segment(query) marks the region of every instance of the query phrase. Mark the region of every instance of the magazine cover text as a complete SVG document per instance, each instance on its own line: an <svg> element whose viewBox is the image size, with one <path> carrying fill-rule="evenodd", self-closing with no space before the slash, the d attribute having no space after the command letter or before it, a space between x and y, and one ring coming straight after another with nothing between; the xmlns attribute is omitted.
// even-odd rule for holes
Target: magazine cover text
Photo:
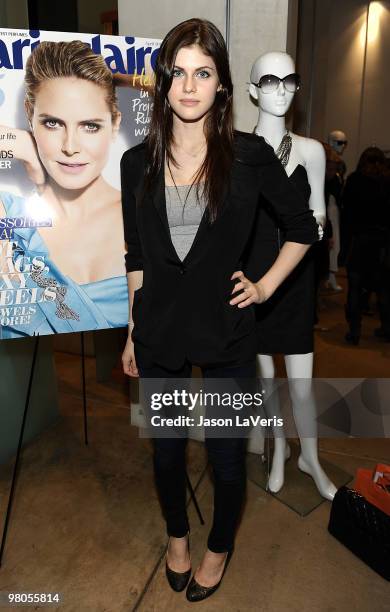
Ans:
<svg viewBox="0 0 390 612"><path fill-rule="evenodd" d="M0 340L30 336L128 326L128 297L124 258L125 251L120 190L120 160L123 152L147 136L152 108L153 71L161 41L135 37L2 29L0 37Z"/></svg>

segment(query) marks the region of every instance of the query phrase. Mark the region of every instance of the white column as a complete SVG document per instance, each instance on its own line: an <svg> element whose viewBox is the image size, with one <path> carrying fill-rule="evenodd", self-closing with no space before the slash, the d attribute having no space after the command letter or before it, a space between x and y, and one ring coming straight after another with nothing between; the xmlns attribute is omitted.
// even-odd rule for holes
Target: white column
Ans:
<svg viewBox="0 0 390 612"><path fill-rule="evenodd" d="M1 26L7 28L24 29L28 29L28 13L27 0L18 0L16 3L15 0L2 0L1 5L1 10L0 14L1 20Z"/></svg>
<svg viewBox="0 0 390 612"><path fill-rule="evenodd" d="M211 20L225 35L225 4L225 0L196 0L192 3L181 0L145 0L135 3L125 0L118 0L119 35L133 35L142 37L163 38L171 28L183 21L195 17Z"/></svg>
<svg viewBox="0 0 390 612"><path fill-rule="evenodd" d="M295 51L296 25L297 12L295 3L288 0L263 0L256 2L252 0L231 0L230 27L230 53L232 74L234 86L235 112L235 120L236 128L243 131L252 131L257 121L258 111L254 103L249 100L248 85L251 67L255 59L260 55L268 51L288 51L294 55ZM289 17L289 4L290 6L290 20Z"/></svg>

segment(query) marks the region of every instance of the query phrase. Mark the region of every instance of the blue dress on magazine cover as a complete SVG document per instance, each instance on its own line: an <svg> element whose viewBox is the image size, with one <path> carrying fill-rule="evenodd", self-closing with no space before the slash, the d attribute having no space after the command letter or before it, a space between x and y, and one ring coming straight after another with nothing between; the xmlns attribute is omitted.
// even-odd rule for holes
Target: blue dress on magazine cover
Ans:
<svg viewBox="0 0 390 612"><path fill-rule="evenodd" d="M32 262L34 256L44 260L45 270L32 268L31 274L26 274L26 288L40 288L43 292L48 286L50 294L56 299L26 305L33 306L37 309L28 324L12 325L0 325L0 338L4 339L46 334L76 332L106 328L127 326L128 318L128 298L127 281L125 275L85 284L78 284L63 274L51 260L49 251L36 228L14 228L14 242L19 245L13 256L14 260L24 254ZM0 190L0 195L7 217L27 217L26 199Z"/></svg>

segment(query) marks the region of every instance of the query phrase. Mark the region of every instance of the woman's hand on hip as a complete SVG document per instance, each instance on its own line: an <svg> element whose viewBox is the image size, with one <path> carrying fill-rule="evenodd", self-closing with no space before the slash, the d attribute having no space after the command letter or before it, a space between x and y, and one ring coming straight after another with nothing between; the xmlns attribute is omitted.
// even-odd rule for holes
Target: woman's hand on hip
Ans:
<svg viewBox="0 0 390 612"><path fill-rule="evenodd" d="M122 355L122 360L123 370L125 374L131 377L139 377L139 374L135 358L134 344L132 340L130 333L129 335L126 344L125 348Z"/></svg>
<svg viewBox="0 0 390 612"><path fill-rule="evenodd" d="M242 292L228 302L232 305L236 305L240 308L243 308L253 303L258 304L264 302L267 298L264 289L260 283L254 283L247 279L242 271L235 271L230 280L238 279L239 282L236 283L232 291L232 295L240 291Z"/></svg>

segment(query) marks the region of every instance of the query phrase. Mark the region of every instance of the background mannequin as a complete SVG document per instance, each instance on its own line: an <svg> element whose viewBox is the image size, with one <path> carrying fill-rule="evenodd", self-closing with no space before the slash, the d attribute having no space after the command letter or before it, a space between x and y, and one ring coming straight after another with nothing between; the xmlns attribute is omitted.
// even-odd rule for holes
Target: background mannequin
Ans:
<svg viewBox="0 0 390 612"><path fill-rule="evenodd" d="M341 130L334 130L329 133L328 140L329 145L341 156L342 156L345 149L347 145L347 137L345 133Z"/></svg>
<svg viewBox="0 0 390 612"><path fill-rule="evenodd" d="M344 177L346 169L345 163L342 159L343 153L347 145L347 136L342 130L334 130L329 133L328 142L331 147L339 157L339 162L336 174L330 187L330 191L327 206L327 216L332 225L332 245L329 252L329 268L328 287L335 291L341 291L342 287L337 284L335 273L336 274L338 270L338 258L340 250L340 203L342 191L344 183Z"/></svg>
<svg viewBox="0 0 390 612"><path fill-rule="evenodd" d="M270 398L275 372L272 354L280 353L284 354L294 418L301 444L301 452L298 463L300 469L312 476L321 495L327 499L333 499L336 489L319 464L316 432L308 438L306 424L313 421L315 407L311 391L311 383L313 363L313 354L314 274L310 258L301 262L301 268L287 280L281 294L275 297L280 302L271 304L271 312L265 314L266 327L262 329L260 321L258 342L259 348L258 361L268 399L264 407L271 417L280 413L276 391ZM259 114L255 133L264 137L277 153L286 133L285 118L294 96L294 77L279 82L272 92L272 78L265 79L266 86L259 87L259 80L266 75L274 75L281 79L296 72L292 57L283 52L270 52L261 56L254 62L251 73L250 95L259 103ZM290 133L291 139L291 149L285 169L292 182L292 188L304 189L310 206L319 225L320 237L325 219L324 185L325 165L325 154L322 145L317 141ZM284 462L290 455L290 449L279 427L275 433L275 446L268 487L273 492L280 490L284 482ZM263 253L254 253L254 259L258 255L257 261L268 261L269 266L277 255L282 235L269 218L259 218L260 233L267 225L269 234L259 241L257 249L263 249ZM266 351L262 347L262 337L274 317L274 329L270 334ZM304 326L302 333L293 323L293 310L299 319L298 326ZM281 351L280 345L289 347Z"/></svg>

